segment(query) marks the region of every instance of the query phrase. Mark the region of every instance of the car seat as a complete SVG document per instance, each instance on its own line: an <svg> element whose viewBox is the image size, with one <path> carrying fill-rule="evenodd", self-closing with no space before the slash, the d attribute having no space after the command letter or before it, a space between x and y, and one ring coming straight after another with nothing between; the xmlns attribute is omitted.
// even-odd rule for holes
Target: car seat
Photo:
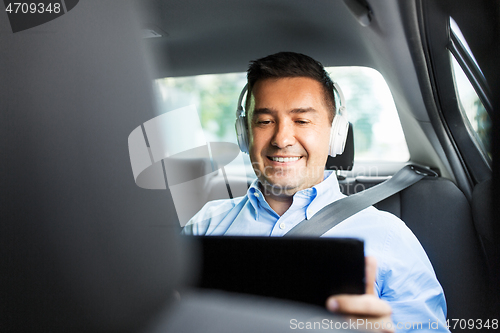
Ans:
<svg viewBox="0 0 500 333"><path fill-rule="evenodd" d="M489 207L487 198L491 197L490 192L479 188L475 191L477 198L472 202L477 206L480 202L483 207L473 210L478 218L473 218L471 205L465 196L453 182L444 178L432 178L428 177L375 205L378 209L390 212L402 219L417 237L425 250L433 266L437 276L444 290L447 302L448 318L460 319L462 318L487 319L491 305L488 301L489 283L489 272L484 250L477 231L477 221L483 221L479 228L487 229L491 219L485 215ZM383 181L387 177L359 177L354 179L340 179L339 183L345 194L352 194L361 189L369 188ZM337 159L329 159L326 168L336 170L353 170L354 148L353 132L351 129L346 146L347 158L342 158L342 154ZM492 235L488 230L484 230L481 235ZM487 237L482 242L489 244Z"/></svg>
<svg viewBox="0 0 500 333"><path fill-rule="evenodd" d="M191 247L178 238L179 226L169 192L146 190L136 186L132 174L126 138L133 129L155 115L148 66L142 48L133 8L126 1L80 1L71 11L37 27L12 34L6 12L0 20L0 64L2 71L0 78L0 142L2 182L0 245L2 259L0 265L1 314L0 327L2 331L99 332L159 331L164 332L289 332L291 318L303 321L314 317L331 318L325 310L303 305L219 293L190 291L187 287L196 275Z"/></svg>

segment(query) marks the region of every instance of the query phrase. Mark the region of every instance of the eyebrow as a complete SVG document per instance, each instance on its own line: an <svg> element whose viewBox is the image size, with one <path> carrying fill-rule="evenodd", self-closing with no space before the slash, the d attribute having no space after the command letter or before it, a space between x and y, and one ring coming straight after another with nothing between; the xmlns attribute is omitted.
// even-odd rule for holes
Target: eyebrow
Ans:
<svg viewBox="0 0 500 333"><path fill-rule="evenodd" d="M307 107L309 108L298 108L290 110L289 113L296 114L312 112L313 113L317 113L317 110L311 107ZM253 117L263 114L272 114L276 113L276 111L272 109L266 108L258 108L260 109L255 109L253 113Z"/></svg>

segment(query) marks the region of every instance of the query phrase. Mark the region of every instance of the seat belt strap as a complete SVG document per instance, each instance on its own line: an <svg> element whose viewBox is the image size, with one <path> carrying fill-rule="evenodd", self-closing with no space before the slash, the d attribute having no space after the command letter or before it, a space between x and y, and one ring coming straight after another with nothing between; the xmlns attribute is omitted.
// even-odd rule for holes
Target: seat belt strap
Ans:
<svg viewBox="0 0 500 333"><path fill-rule="evenodd" d="M426 176L438 177L434 171L414 165L406 165L389 179L377 185L365 190L336 201L324 207L308 220L306 219L300 222L284 235L284 237L298 236L319 237L342 221L362 210L371 206L393 195L414 184Z"/></svg>

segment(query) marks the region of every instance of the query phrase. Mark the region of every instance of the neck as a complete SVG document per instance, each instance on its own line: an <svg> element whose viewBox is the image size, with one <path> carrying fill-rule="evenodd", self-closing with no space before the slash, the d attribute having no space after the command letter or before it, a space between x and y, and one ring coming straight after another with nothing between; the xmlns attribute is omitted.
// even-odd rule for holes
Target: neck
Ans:
<svg viewBox="0 0 500 333"><path fill-rule="evenodd" d="M283 188L276 185L272 185L264 179L259 182L259 186L263 195L265 199L269 205L277 214L281 216L289 209L293 202L293 197L295 193L306 188L311 187L323 181L323 172L320 177L315 182L311 182L308 187L302 186L295 186L290 185Z"/></svg>
<svg viewBox="0 0 500 333"><path fill-rule="evenodd" d="M289 208L292 204L293 200L293 196L275 196L271 194L264 194L264 196L269 205L278 215L282 216Z"/></svg>

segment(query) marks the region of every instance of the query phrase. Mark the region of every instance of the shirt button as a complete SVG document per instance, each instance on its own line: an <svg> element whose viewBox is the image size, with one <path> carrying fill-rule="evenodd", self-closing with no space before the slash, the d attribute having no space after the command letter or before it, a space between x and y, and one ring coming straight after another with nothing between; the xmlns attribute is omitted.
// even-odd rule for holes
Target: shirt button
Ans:
<svg viewBox="0 0 500 333"><path fill-rule="evenodd" d="M258 198L259 197L259 193L257 191L256 193L255 191L254 196Z"/></svg>
<svg viewBox="0 0 500 333"><path fill-rule="evenodd" d="M279 225L280 229L284 229L285 227L285 223L283 222Z"/></svg>

